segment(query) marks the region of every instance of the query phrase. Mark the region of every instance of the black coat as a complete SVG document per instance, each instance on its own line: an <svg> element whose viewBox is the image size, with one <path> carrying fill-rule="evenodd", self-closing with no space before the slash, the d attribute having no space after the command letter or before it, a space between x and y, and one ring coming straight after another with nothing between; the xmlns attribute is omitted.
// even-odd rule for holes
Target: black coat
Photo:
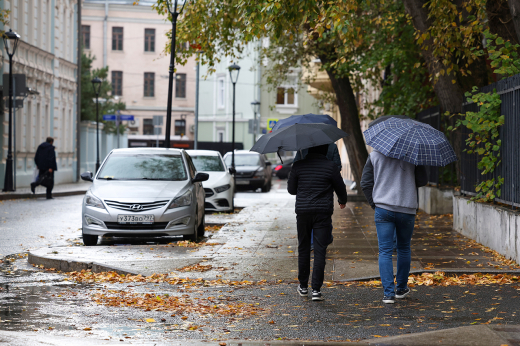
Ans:
<svg viewBox="0 0 520 346"><path fill-rule="evenodd" d="M332 214L334 209L333 192L336 192L339 204L345 204L347 201L347 195L346 188L337 165L332 161L328 160L326 156L318 154L310 153L302 160L298 161L293 164L291 172L289 176L287 189L289 193L296 196L296 213L321 213Z"/></svg>
<svg viewBox="0 0 520 346"><path fill-rule="evenodd" d="M34 159L35 163L39 170L43 170L47 171L49 169L53 169L53 171L57 171L57 165L56 160L55 147L51 144L47 142L43 142L45 143L40 144L36 152Z"/></svg>

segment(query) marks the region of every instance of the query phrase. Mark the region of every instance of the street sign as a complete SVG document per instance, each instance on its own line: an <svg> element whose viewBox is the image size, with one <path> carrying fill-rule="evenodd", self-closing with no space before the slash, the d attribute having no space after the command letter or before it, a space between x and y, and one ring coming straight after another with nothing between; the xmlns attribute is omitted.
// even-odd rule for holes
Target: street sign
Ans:
<svg viewBox="0 0 520 346"><path fill-rule="evenodd" d="M153 118L153 125L156 126L162 126L163 124L163 116L161 115L154 115Z"/></svg>
<svg viewBox="0 0 520 346"><path fill-rule="evenodd" d="M120 115L119 117L120 121L134 121L134 116L132 115Z"/></svg>
<svg viewBox="0 0 520 346"><path fill-rule="evenodd" d="M278 121L278 119L274 118L268 118L267 121L267 130L268 132L272 130L272 129L276 124Z"/></svg>
<svg viewBox="0 0 520 346"><path fill-rule="evenodd" d="M248 122L248 132L249 134L253 134L255 131L255 123L254 119L249 119ZM259 123L259 119L256 119L256 129L258 129L260 124Z"/></svg>
<svg viewBox="0 0 520 346"><path fill-rule="evenodd" d="M161 135L162 133L162 128L160 127L154 127L154 135Z"/></svg>
<svg viewBox="0 0 520 346"><path fill-rule="evenodd" d="M134 116L132 115L125 115L109 114L105 114L107 115L103 115L103 120L106 121L114 121L118 120L119 117L119 121L132 121L134 120Z"/></svg>
<svg viewBox="0 0 520 346"><path fill-rule="evenodd" d="M103 120L106 121L116 121L116 115L114 114L109 114L107 115L103 115Z"/></svg>
<svg viewBox="0 0 520 346"><path fill-rule="evenodd" d="M15 91L14 89L13 93L15 97L23 97L27 96L26 78L26 74L13 74ZM5 97L9 96L9 86L10 82L9 79L9 75L10 74L7 73L3 74L3 96Z"/></svg>

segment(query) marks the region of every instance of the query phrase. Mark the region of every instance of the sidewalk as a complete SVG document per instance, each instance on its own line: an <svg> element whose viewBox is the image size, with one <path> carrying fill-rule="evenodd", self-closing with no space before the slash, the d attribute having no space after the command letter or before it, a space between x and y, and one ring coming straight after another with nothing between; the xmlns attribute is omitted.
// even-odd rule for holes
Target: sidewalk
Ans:
<svg viewBox="0 0 520 346"><path fill-rule="evenodd" d="M63 196L78 195L85 194L91 185L91 182L80 181L76 183L60 184L55 185L52 192L53 196ZM30 187L18 188L13 192L0 192L0 200L22 199L25 198L37 198L46 197L46 188L42 186L38 186L35 190L35 194L32 193Z"/></svg>

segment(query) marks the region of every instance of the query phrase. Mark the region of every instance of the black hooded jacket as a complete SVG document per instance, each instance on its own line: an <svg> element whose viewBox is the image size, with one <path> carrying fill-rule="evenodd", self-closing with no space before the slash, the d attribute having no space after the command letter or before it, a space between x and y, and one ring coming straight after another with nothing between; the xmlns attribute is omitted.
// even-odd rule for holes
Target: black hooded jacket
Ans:
<svg viewBox="0 0 520 346"><path fill-rule="evenodd" d="M39 170L45 170L52 169L53 171L57 171L57 165L56 160L55 147L51 144L47 142L43 142L45 143L40 144L36 152L34 160L36 165Z"/></svg>
<svg viewBox="0 0 520 346"><path fill-rule="evenodd" d="M347 194L345 185L341 176L340 171L336 164L324 155L313 153L309 153L305 159L298 161L293 164L291 172L289 176L287 189L289 193L296 196L296 213L321 213L332 214L334 209L333 192L336 192L339 204L346 204L347 200Z"/></svg>

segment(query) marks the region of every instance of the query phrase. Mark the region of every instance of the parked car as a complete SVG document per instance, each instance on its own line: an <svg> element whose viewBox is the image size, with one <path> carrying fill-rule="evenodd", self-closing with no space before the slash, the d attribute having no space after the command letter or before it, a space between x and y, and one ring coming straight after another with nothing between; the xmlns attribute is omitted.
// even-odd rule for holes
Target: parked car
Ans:
<svg viewBox="0 0 520 346"><path fill-rule="evenodd" d="M88 246L96 245L99 236L163 236L182 235L186 238L195 241L204 235L205 226L204 211L204 191L201 183L209 179L208 173L197 172L189 155L181 149L149 148L113 149L102 164L98 172L95 176L90 172L81 173L81 179L94 182L85 195L82 208L82 231L84 244Z"/></svg>
<svg viewBox="0 0 520 346"><path fill-rule="evenodd" d="M236 181L236 189L251 189L255 190L261 188L263 192L269 192L271 187L272 173L271 162L268 161L265 155L245 150L235 150L235 167L236 171L235 175ZM230 151L224 155L224 161L227 166L231 167L232 155Z"/></svg>
<svg viewBox="0 0 520 346"><path fill-rule="evenodd" d="M208 150L186 150L193 162L198 172L203 172L209 174L209 179L203 183L205 194L205 210L212 211L230 211L234 210L233 199L235 187L233 175L232 174L233 170L226 167L221 155L218 151Z"/></svg>
<svg viewBox="0 0 520 346"><path fill-rule="evenodd" d="M282 164L277 165L273 170L274 175L280 179L287 179L288 175L292 168L292 166L294 159L292 158L290 159L284 160Z"/></svg>

